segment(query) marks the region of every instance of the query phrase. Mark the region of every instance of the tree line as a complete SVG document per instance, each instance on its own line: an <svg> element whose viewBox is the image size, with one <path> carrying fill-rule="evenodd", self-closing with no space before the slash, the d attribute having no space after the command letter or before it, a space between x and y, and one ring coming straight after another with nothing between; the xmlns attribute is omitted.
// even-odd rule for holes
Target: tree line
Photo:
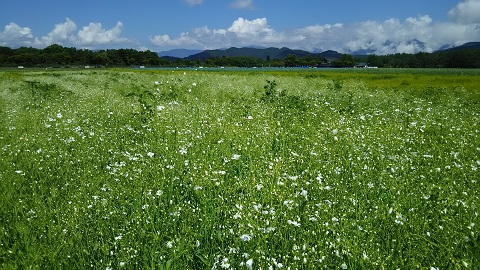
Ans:
<svg viewBox="0 0 480 270"><path fill-rule="evenodd" d="M428 53L422 52L415 54L404 54L406 53L381 56L373 55L369 55L366 60L369 66L405 68L480 68L480 50L476 49L470 50L467 49L461 50L443 51L435 53Z"/></svg>
<svg viewBox="0 0 480 270"><path fill-rule="evenodd" d="M403 68L480 68L480 50L464 50L444 51L436 53L399 54L383 55L354 56L347 54L343 54L337 59L329 61L320 54L312 54L301 57L291 54L282 59L264 59L246 56L234 57L216 57L203 60L194 60L173 58L169 59L159 57L157 53L150 51L139 51L132 49L112 49L95 51L84 49L68 48L55 44L42 49L23 47L15 49L0 46L0 66L5 67L23 66L28 67L81 67L85 66L108 67L141 66L168 67L196 67L201 66L210 67L221 66L244 67L352 67L361 63L369 66Z"/></svg>

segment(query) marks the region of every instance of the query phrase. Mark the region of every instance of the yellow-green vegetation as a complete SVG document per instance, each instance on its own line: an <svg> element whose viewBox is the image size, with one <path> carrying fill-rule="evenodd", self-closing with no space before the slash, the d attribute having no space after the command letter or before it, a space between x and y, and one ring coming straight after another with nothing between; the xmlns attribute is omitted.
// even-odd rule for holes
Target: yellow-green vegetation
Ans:
<svg viewBox="0 0 480 270"><path fill-rule="evenodd" d="M85 269L355 269L474 269L480 267L479 207L480 145L480 78L477 70L299 70L243 71L148 70L0 71L0 269Z"/></svg>

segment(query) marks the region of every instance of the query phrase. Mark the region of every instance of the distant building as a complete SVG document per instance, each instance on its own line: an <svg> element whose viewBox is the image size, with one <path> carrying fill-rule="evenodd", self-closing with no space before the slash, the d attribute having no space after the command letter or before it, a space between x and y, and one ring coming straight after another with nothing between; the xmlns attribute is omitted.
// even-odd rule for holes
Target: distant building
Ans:
<svg viewBox="0 0 480 270"><path fill-rule="evenodd" d="M367 68L368 66L369 65L365 62L361 62L353 67L358 68Z"/></svg>
<svg viewBox="0 0 480 270"><path fill-rule="evenodd" d="M18 66L18 69L24 69L24 66Z"/></svg>
<svg viewBox="0 0 480 270"><path fill-rule="evenodd" d="M369 65L365 62L360 62L360 63L354 66L354 68L378 68L375 66L367 66Z"/></svg>

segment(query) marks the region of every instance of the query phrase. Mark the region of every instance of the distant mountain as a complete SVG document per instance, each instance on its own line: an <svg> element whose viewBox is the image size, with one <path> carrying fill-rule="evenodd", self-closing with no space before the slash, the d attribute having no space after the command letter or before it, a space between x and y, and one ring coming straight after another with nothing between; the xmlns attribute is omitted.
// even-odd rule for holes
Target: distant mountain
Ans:
<svg viewBox="0 0 480 270"><path fill-rule="evenodd" d="M181 59L182 59L182 58L170 56L162 56L159 58L169 61L175 61Z"/></svg>
<svg viewBox="0 0 480 270"><path fill-rule="evenodd" d="M451 51L468 50L480 50L480 42L469 42L462 45L445 49L443 50L435 51L438 52L447 52Z"/></svg>
<svg viewBox="0 0 480 270"><path fill-rule="evenodd" d="M170 57L173 58L183 58L202 52L202 50L198 50L180 49L175 49L167 51L162 51L157 53L159 57L161 57L167 59Z"/></svg>
<svg viewBox="0 0 480 270"><path fill-rule="evenodd" d="M329 61L332 61L340 58L343 55L340 53L332 50L328 50L321 53L320 54L321 56Z"/></svg>
<svg viewBox="0 0 480 270"><path fill-rule="evenodd" d="M309 52L301 50L293 50L285 47L281 48L254 48L250 47L240 48L233 47L228 49L220 50L221 49L213 50L206 50L202 52L188 56L184 59L193 60L203 60L211 58L220 57L239 57L243 56L260 58L264 60L268 58L272 59L283 59L291 54L295 55L299 58L309 55L315 55Z"/></svg>

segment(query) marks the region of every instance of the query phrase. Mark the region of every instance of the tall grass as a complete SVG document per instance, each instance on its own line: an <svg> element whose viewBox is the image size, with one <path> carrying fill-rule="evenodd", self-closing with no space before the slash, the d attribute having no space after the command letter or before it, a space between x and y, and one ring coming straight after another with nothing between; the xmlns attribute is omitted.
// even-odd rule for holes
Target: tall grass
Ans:
<svg viewBox="0 0 480 270"><path fill-rule="evenodd" d="M274 73L215 73L190 71L144 72L98 70L94 71L24 72L0 72L0 191L0 266L5 269L33 268L158 269L297 269L382 269L412 268L427 269L478 268L480 255L478 226L480 149L479 128L480 119L479 88L469 87L478 82L477 76L463 76L462 81L444 85L449 79L440 74L436 81L428 73L397 73L375 85L375 78L384 71L363 77L356 73L300 73L294 76ZM413 76L416 83L401 83L396 77Z"/></svg>

